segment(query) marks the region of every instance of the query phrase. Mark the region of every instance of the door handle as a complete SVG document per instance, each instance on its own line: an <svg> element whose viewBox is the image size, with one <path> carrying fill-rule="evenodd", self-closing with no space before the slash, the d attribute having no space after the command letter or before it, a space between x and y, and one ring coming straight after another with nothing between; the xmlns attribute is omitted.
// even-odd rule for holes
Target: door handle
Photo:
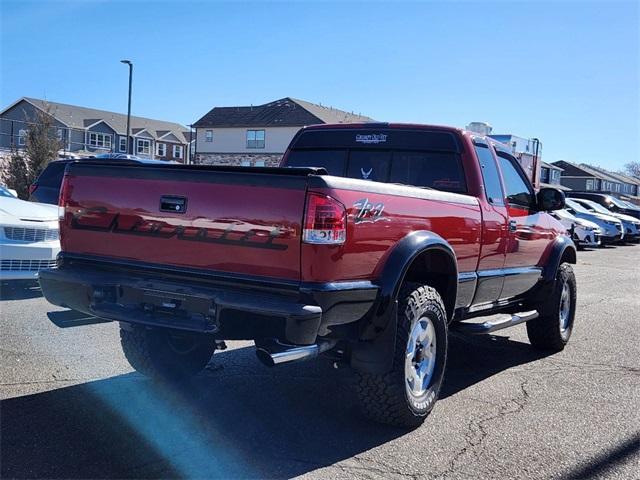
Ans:
<svg viewBox="0 0 640 480"><path fill-rule="evenodd" d="M187 204L187 200L185 197L173 196L162 196L160 200L160 211L166 212L179 213L185 213Z"/></svg>
<svg viewBox="0 0 640 480"><path fill-rule="evenodd" d="M511 232L515 232L517 229L517 223L515 220L511 220L510 222L509 220L509 231Z"/></svg>

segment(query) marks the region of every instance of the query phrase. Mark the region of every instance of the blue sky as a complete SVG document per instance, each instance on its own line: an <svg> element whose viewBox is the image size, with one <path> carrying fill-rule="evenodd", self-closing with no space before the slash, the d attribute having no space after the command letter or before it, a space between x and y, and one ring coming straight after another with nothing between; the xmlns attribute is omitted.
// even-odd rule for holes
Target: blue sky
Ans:
<svg viewBox="0 0 640 480"><path fill-rule="evenodd" d="M260 104L286 95L362 113L379 120L430 123L463 126L471 121L489 121L496 132L541 138L545 161L562 159L592 163L616 170L637 159L640 146L640 19L639 2L518 2L299 2L81 1L49 1L1 0L1 66L0 103L4 107L24 95L126 113L127 68L118 61L129 57L134 63L133 114L191 124L214 106Z"/></svg>

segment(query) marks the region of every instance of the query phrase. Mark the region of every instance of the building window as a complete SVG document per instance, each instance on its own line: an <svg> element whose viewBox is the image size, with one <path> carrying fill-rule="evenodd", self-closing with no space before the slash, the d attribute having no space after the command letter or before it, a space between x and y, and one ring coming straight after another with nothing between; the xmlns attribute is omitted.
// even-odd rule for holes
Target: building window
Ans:
<svg viewBox="0 0 640 480"><path fill-rule="evenodd" d="M550 170L548 168L542 167L541 170L541 182L546 183L550 183L549 180L549 174Z"/></svg>
<svg viewBox="0 0 640 480"><path fill-rule="evenodd" d="M586 180L586 184L585 186L586 190L593 190L594 188L593 179L588 179Z"/></svg>
<svg viewBox="0 0 640 480"><path fill-rule="evenodd" d="M162 143L157 143L156 146L156 155L161 157L165 157L166 155L166 144Z"/></svg>
<svg viewBox="0 0 640 480"><path fill-rule="evenodd" d="M108 134L96 132L89 132L89 145L93 147L100 148L111 149L112 136Z"/></svg>
<svg viewBox="0 0 640 480"><path fill-rule="evenodd" d="M205 141L208 142L213 142L213 130L206 130L205 135Z"/></svg>
<svg viewBox="0 0 640 480"><path fill-rule="evenodd" d="M180 145L174 145L173 148L173 157L176 158L182 158L182 151L183 147Z"/></svg>
<svg viewBox="0 0 640 480"><path fill-rule="evenodd" d="M136 152L137 154L150 155L151 147L151 141L146 139L137 139L137 145Z"/></svg>
<svg viewBox="0 0 640 480"><path fill-rule="evenodd" d="M26 142L27 131L23 129L21 129L20 131L19 129L18 141L18 145L23 146L27 143Z"/></svg>
<svg viewBox="0 0 640 480"><path fill-rule="evenodd" d="M247 130L247 148L251 149L258 148L265 148L265 130Z"/></svg>
<svg viewBox="0 0 640 480"><path fill-rule="evenodd" d="M125 137L120 137L119 140L119 151L122 152L127 152L127 138Z"/></svg>
<svg viewBox="0 0 640 480"><path fill-rule="evenodd" d="M60 128L58 128L56 132L56 136L59 141L62 142L63 140L63 130Z"/></svg>
<svg viewBox="0 0 640 480"><path fill-rule="evenodd" d="M265 161L263 160L257 160L254 162L254 166L257 167L265 167Z"/></svg>

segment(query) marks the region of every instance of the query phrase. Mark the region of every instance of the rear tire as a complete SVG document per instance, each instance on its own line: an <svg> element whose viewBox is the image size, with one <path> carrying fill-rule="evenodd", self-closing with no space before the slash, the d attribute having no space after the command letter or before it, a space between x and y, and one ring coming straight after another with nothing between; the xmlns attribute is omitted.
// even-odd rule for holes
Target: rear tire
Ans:
<svg viewBox="0 0 640 480"><path fill-rule="evenodd" d="M526 323L528 337L533 347L543 350L561 351L568 342L573 329L576 307L577 290L575 277L572 267L566 263L562 263L558 269L551 293L545 302L539 305L538 311L541 316Z"/></svg>
<svg viewBox="0 0 640 480"><path fill-rule="evenodd" d="M431 287L417 284L405 284L400 292L397 325L396 343L392 369L384 374L357 373L358 380L356 388L364 415L374 421L395 426L413 428L421 425L433 408L438 397L444 376L448 346L447 314L442 299L436 290Z"/></svg>
<svg viewBox="0 0 640 480"><path fill-rule="evenodd" d="M132 367L137 371L147 376L155 378L177 379L190 377L203 370L211 358L215 350L215 342L211 337L206 335L169 329L150 329L138 326L120 327L121 345L126 358Z"/></svg>

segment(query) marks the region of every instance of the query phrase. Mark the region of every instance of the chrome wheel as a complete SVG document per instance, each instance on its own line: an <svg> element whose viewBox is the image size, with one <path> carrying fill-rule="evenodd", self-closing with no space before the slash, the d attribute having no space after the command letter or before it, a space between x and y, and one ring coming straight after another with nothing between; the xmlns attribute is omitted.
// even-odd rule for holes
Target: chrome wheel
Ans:
<svg viewBox="0 0 640 480"><path fill-rule="evenodd" d="M436 361L436 335L434 326L431 320L426 317L422 317L415 324L410 333L406 348L405 365L405 384L408 393L414 397L419 397L424 394L430 384L434 372Z"/></svg>
<svg viewBox="0 0 640 480"><path fill-rule="evenodd" d="M571 296L570 287L567 281L563 285L560 301L559 310L559 314L560 332L563 338L566 336L570 327L571 307Z"/></svg>

